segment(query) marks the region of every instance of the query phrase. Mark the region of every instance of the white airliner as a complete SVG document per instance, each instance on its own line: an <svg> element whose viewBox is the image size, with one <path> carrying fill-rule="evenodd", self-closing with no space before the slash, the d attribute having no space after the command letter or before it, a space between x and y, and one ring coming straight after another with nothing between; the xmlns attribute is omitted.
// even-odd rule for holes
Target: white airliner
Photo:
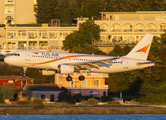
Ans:
<svg viewBox="0 0 166 120"><path fill-rule="evenodd" d="M153 36L152 34L146 34L142 39L127 55L122 57L110 56L93 55L89 54L66 53L58 52L43 51L31 50L25 50L15 51L12 55L5 58L4 61L8 64L16 66L23 67L24 71L23 77L24 76L25 76L26 69L29 68L36 68L40 69L39 72L41 72L45 70L48 71L53 71L54 75L55 73L68 74L66 78L67 81L71 81L73 77L69 76L74 72L80 72L79 80L83 80L86 78L80 73L85 72L108 73L113 73L129 71L139 69L141 69L155 65L155 62L147 61L147 59L150 48L152 42Z"/></svg>

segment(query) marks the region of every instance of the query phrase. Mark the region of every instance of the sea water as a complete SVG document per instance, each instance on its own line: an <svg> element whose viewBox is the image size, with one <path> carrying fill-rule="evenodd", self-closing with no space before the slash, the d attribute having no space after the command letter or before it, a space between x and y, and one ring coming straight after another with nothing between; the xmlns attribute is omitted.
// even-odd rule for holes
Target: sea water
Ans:
<svg viewBox="0 0 166 120"><path fill-rule="evenodd" d="M0 115L0 120L166 120L166 114L107 114L109 115L103 114L78 114L74 115Z"/></svg>

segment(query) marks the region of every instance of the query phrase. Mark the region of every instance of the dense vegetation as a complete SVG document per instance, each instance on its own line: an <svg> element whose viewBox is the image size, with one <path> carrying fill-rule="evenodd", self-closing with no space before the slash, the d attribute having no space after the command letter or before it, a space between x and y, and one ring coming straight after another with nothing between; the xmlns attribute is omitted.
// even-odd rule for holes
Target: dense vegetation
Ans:
<svg viewBox="0 0 166 120"><path fill-rule="evenodd" d="M36 15L38 24L39 23L50 23L51 19L60 19L61 21L61 23L69 24L73 22L74 18L81 17L87 17L91 19L93 17L92 16L97 19L101 18L100 17L100 12L126 12L145 11L164 11L166 8L166 1L164 0L131 0L133 1L129 0L47 0L47 2L44 1L46 0L37 0L38 6L37 4L38 8L36 10L37 15Z"/></svg>

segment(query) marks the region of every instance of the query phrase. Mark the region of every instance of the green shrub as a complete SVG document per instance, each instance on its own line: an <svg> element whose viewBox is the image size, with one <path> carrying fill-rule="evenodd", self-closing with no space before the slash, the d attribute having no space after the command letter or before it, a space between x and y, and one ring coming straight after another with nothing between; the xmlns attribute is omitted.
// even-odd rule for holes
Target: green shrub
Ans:
<svg viewBox="0 0 166 120"><path fill-rule="evenodd" d="M90 100L89 98L87 102L86 100L86 105L97 105L98 104L98 100L93 98L90 98Z"/></svg>
<svg viewBox="0 0 166 120"><path fill-rule="evenodd" d="M138 98L138 101L141 103L145 103L158 104L165 103L164 99L162 98L164 97L159 94L158 96L158 94L148 93L148 94L142 97Z"/></svg>
<svg viewBox="0 0 166 120"><path fill-rule="evenodd" d="M37 99L34 99L32 103L35 105L42 104L43 104L43 100L39 98L35 98Z"/></svg>
<svg viewBox="0 0 166 120"><path fill-rule="evenodd" d="M107 104L110 105L122 105L118 102L113 100L112 101L108 101Z"/></svg>
<svg viewBox="0 0 166 120"><path fill-rule="evenodd" d="M84 96L84 100L88 100L89 99L94 97L92 96Z"/></svg>
<svg viewBox="0 0 166 120"><path fill-rule="evenodd" d="M109 96L102 96L101 98L102 102L106 102L110 101L110 100Z"/></svg>
<svg viewBox="0 0 166 120"><path fill-rule="evenodd" d="M75 104L75 101L73 97L65 92L61 92L58 97L58 101L61 102L66 102L70 104Z"/></svg>
<svg viewBox="0 0 166 120"><path fill-rule="evenodd" d="M16 103L19 105L25 105L30 104L30 102L24 101L20 101Z"/></svg>
<svg viewBox="0 0 166 120"><path fill-rule="evenodd" d="M98 101L102 99L99 97L93 97L98 100Z"/></svg>
<svg viewBox="0 0 166 120"><path fill-rule="evenodd" d="M32 103L33 103L34 106L33 109L43 109L47 107L44 105L42 100L40 99L34 99Z"/></svg>
<svg viewBox="0 0 166 120"><path fill-rule="evenodd" d="M77 95L73 96L76 102L80 102L85 99L84 98L84 97L80 95Z"/></svg>
<svg viewBox="0 0 166 120"><path fill-rule="evenodd" d="M0 95L0 104L4 104L5 103L1 96L1 93Z"/></svg>

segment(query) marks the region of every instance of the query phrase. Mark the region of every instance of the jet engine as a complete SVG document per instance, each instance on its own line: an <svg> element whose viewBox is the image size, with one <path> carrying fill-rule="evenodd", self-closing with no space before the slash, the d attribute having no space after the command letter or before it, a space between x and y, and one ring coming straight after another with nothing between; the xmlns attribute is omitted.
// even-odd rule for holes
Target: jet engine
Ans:
<svg viewBox="0 0 166 120"><path fill-rule="evenodd" d="M74 73L74 66L70 65L59 65L58 68L59 73L64 74L70 74Z"/></svg>
<svg viewBox="0 0 166 120"><path fill-rule="evenodd" d="M56 71L48 70L44 70L40 69L39 72L39 74L48 76L49 75L55 75Z"/></svg>

